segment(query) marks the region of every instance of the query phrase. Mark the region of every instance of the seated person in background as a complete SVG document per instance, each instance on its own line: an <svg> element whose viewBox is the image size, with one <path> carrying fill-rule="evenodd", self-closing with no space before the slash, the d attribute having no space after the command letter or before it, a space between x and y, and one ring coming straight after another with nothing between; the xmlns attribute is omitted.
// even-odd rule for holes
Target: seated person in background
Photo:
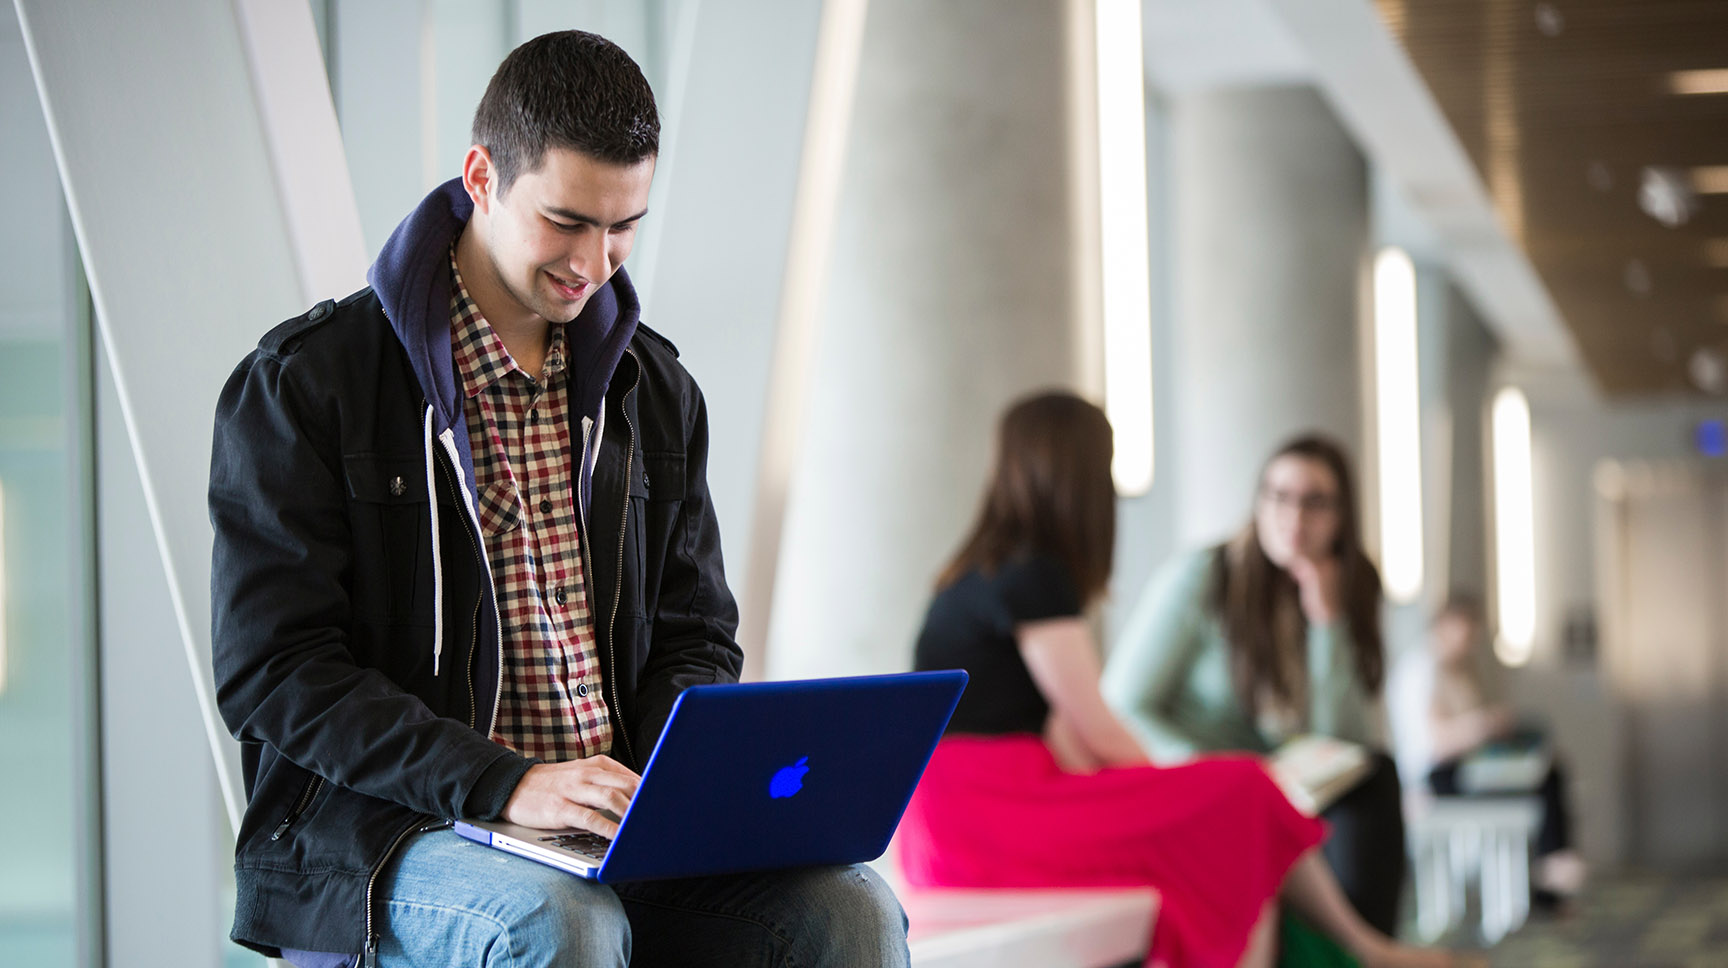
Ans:
<svg viewBox="0 0 1728 968"><path fill-rule="evenodd" d="M1179 556L1153 576L1126 622L1103 676L1103 693L1159 762L1179 762L1199 753L1233 751L1266 754L1300 733L1328 736L1373 749L1370 774L1323 813L1333 830L1324 852L1350 901L1370 924L1389 935L1396 929L1406 858L1401 789L1395 766L1384 752L1372 707L1381 690L1384 670L1380 577L1361 547L1352 476L1341 448L1324 438L1304 435L1277 449L1260 474L1254 506L1241 532L1221 546Z"/></svg>
<svg viewBox="0 0 1728 968"><path fill-rule="evenodd" d="M1428 776L1434 793L1445 796L1472 793L1460 780L1461 769L1469 758L1494 751L1527 753L1547 745L1536 731L1521 727L1510 706L1490 699L1481 663L1484 624L1481 606L1472 596L1454 593L1436 617L1430 630L1435 668L1429 714L1431 753L1436 764ZM1582 889L1586 866L1573 845L1561 770L1550 754L1544 774L1527 789L1541 798L1543 810L1536 846L1538 862L1533 876L1537 905L1551 908Z"/></svg>
<svg viewBox="0 0 1728 968"><path fill-rule="evenodd" d="M965 668L972 679L905 815L900 831L900 861L908 881L915 886L997 887L1150 886L1161 897L1148 964L1179 968L1269 967L1278 955L1276 904L1284 902L1369 968L1449 964L1446 953L1401 946L1360 919L1315 848L1325 836L1325 823L1302 815L1288 801L1256 757L1214 757L1177 767L1154 767L1129 730L1110 712L1098 690L1099 657L1084 613L1106 590L1113 559L1116 501L1111 476L1112 432L1102 410L1068 393L1028 397L1008 410L1001 424L995 466L979 517L940 579L915 650L918 670ZM1304 934L1300 939L1332 957L1326 964L1349 963L1325 938Z"/></svg>

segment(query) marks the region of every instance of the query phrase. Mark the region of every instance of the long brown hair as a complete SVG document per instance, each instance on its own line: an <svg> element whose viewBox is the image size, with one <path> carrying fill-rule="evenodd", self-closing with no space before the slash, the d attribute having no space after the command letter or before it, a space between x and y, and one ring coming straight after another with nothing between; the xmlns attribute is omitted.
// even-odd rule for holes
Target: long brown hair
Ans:
<svg viewBox="0 0 1728 968"><path fill-rule="evenodd" d="M1244 709L1256 714L1263 686L1281 700L1292 700L1296 685L1288 680L1279 654L1297 644L1286 640L1304 627L1295 580L1266 556L1257 533L1257 515L1251 511L1246 527L1217 551L1213 606L1231 648L1235 684ZM1338 530L1332 550L1339 563L1345 617L1354 652L1356 672L1367 693L1376 694L1381 688L1384 672L1384 647L1379 615L1382 591L1379 573L1362 548L1357 499L1349 463L1340 445L1318 435L1303 435L1283 444L1262 466L1254 500L1259 502L1268 470L1278 459L1293 456L1318 462L1329 469L1338 486Z"/></svg>
<svg viewBox="0 0 1728 968"><path fill-rule="evenodd" d="M993 470L978 516L962 546L940 575L936 586L945 587L975 568L989 573L1010 559L1027 553L1050 556L1068 567L1082 602L1089 602L1103 593L1112 570L1115 532L1116 498L1111 473L1113 437L1108 419L1100 408L1073 394L1056 390L1023 398L1010 407L1000 421Z"/></svg>

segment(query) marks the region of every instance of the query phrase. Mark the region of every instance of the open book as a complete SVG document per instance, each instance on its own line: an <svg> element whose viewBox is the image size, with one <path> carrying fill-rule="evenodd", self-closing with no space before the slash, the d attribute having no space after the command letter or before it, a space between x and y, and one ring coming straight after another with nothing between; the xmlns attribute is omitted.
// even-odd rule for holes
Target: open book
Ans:
<svg viewBox="0 0 1728 968"><path fill-rule="evenodd" d="M1324 811L1363 780L1372 768L1368 751L1361 745L1327 736L1308 734L1294 738L1278 748L1269 759L1269 771L1293 804L1306 815L1314 816Z"/></svg>
<svg viewBox="0 0 1728 968"><path fill-rule="evenodd" d="M1510 738L1489 744L1464 757L1457 772L1458 785L1462 793L1476 795L1526 794L1536 791L1543 783L1553 764L1553 751L1540 731L1523 729Z"/></svg>

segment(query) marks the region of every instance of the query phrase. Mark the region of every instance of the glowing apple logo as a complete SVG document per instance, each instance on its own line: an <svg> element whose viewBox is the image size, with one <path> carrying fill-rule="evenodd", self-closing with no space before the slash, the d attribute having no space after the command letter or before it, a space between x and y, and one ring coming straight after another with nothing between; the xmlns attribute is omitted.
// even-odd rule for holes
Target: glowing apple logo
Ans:
<svg viewBox="0 0 1728 968"><path fill-rule="evenodd" d="M778 770L771 779L769 790L771 798L789 798L800 792L805 774L809 772L807 755L791 765Z"/></svg>

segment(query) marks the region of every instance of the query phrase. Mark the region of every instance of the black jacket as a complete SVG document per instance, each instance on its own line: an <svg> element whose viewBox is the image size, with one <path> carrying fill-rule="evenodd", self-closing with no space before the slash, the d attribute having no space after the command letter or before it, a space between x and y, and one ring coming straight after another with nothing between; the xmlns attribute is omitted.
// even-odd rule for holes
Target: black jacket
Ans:
<svg viewBox="0 0 1728 968"><path fill-rule="evenodd" d="M530 762L488 739L499 689L502 645L472 499L475 476L449 352L449 246L468 216L465 196L446 184L398 229L371 274L373 286L278 326L240 363L223 390L217 410L209 499L215 538L212 574L214 666L219 709L242 748L248 804L236 845L237 906L232 938L259 951L360 952L374 934L372 881L402 840L444 818L496 818ZM615 733L613 756L640 770L681 690L692 684L737 680L736 607L724 580L718 531L706 484L707 430L704 400L669 342L636 322L636 296L620 271L568 328L575 371L598 356L609 362L573 386L573 423L587 400L600 431L591 475L578 467L588 594Z"/></svg>

